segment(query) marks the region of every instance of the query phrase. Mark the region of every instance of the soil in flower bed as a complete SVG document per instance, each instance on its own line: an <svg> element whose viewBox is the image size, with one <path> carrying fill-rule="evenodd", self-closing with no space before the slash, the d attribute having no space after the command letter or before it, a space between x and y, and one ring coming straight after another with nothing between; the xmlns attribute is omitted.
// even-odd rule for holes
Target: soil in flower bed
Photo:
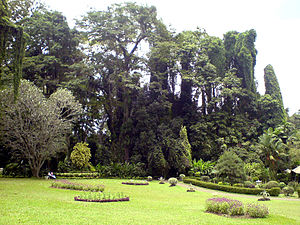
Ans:
<svg viewBox="0 0 300 225"><path fill-rule="evenodd" d="M149 185L149 183L142 183L128 182L122 182L122 184L129 185Z"/></svg>
<svg viewBox="0 0 300 225"><path fill-rule="evenodd" d="M268 198L259 198L258 201L270 201L270 199Z"/></svg>
<svg viewBox="0 0 300 225"><path fill-rule="evenodd" d="M74 197L75 202L76 201L91 202L116 202L125 201L129 201L129 197L122 198L116 199L93 199L95 200L87 199L81 199L80 196L76 196L78 197Z"/></svg>

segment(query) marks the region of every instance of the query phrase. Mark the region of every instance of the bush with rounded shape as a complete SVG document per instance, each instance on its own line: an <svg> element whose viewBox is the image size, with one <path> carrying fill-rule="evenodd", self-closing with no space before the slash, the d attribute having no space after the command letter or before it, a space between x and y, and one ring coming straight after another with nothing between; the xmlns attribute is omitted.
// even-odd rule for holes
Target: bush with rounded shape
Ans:
<svg viewBox="0 0 300 225"><path fill-rule="evenodd" d="M176 178L172 177L168 179L168 184L169 182L170 186L177 186L175 185L179 182L178 181Z"/></svg>
<svg viewBox="0 0 300 225"><path fill-rule="evenodd" d="M255 188L255 185L253 183L249 181L245 181L244 183L244 187L249 188Z"/></svg>
<svg viewBox="0 0 300 225"><path fill-rule="evenodd" d="M147 181L152 181L152 176L148 176L147 179Z"/></svg>
<svg viewBox="0 0 300 225"><path fill-rule="evenodd" d="M87 143L83 142L80 142L75 145L71 154L71 160L74 165L80 169L81 169L88 165L88 163L91 157L90 148L89 148Z"/></svg>
<svg viewBox="0 0 300 225"><path fill-rule="evenodd" d="M179 180L182 181L185 177L185 175L184 174L180 174L179 176Z"/></svg>
<svg viewBox="0 0 300 225"><path fill-rule="evenodd" d="M279 185L280 188L282 189L287 186L286 185L284 182L280 182Z"/></svg>
<svg viewBox="0 0 300 225"><path fill-rule="evenodd" d="M282 190L285 196L290 196L294 194L294 188L290 186L287 186L282 189Z"/></svg>
<svg viewBox="0 0 300 225"><path fill-rule="evenodd" d="M266 206L253 203L252 204L248 204L246 208L246 214L253 218L262 218L266 217L269 213L269 211L267 207Z"/></svg>
<svg viewBox="0 0 300 225"><path fill-rule="evenodd" d="M271 189L277 187L279 187L279 183L276 181L269 181L266 185L266 187L267 189Z"/></svg>

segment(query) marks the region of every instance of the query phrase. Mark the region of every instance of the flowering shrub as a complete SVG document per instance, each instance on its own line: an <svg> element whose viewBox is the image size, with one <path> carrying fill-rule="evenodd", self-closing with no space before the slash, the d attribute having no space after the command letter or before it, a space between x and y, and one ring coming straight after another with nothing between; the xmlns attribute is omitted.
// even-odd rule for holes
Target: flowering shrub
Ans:
<svg viewBox="0 0 300 225"><path fill-rule="evenodd" d="M104 191L104 186L102 185L93 185L83 184L71 182L67 180L55 180L51 185L51 187L58 188L74 190L90 191L95 192L100 192Z"/></svg>
<svg viewBox="0 0 300 225"><path fill-rule="evenodd" d="M250 216L250 217L257 218L262 218L266 217L269 213L269 211L267 207L263 205L261 205L254 203L250 203L252 204L248 204L246 208L246 214Z"/></svg>
<svg viewBox="0 0 300 225"><path fill-rule="evenodd" d="M244 207L242 202L241 201L225 198L211 198L206 201L206 211L209 212L215 213L228 214L232 216L240 215L244 215Z"/></svg>

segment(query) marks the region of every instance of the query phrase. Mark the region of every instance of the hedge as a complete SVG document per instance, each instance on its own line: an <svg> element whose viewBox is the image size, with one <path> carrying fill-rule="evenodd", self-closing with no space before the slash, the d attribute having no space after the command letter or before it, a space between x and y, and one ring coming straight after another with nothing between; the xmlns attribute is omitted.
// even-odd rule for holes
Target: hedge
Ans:
<svg viewBox="0 0 300 225"><path fill-rule="evenodd" d="M98 172L95 172L91 173L57 173L55 174L57 178L66 178L70 179L71 178L98 178L100 177Z"/></svg>
<svg viewBox="0 0 300 225"><path fill-rule="evenodd" d="M256 188L246 188L233 186L225 185L219 185L214 183L201 181L196 179L186 178L184 178L183 182L186 183L192 184L196 186L204 187L205 188L217 190L234 193L245 194L259 195L260 193L264 191L264 189ZM273 188L271 189L266 189L267 192L272 196L278 196L280 193L280 188Z"/></svg>

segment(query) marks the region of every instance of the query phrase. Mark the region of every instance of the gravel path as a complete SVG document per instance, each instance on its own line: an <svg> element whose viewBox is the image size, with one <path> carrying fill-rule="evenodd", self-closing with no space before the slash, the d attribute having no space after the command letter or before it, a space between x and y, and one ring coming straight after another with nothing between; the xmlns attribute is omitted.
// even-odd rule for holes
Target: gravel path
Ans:
<svg viewBox="0 0 300 225"><path fill-rule="evenodd" d="M258 199L258 196L252 195L237 194L233 193L223 192L221 191L204 188L193 185L192 185L195 190L203 192L211 193L217 195L229 196L236 197L254 198ZM296 201L300 201L300 198L297 199L293 198L286 198L272 197L268 197L272 200L279 200ZM177 185L183 187L188 188L191 186L188 184L182 183L178 183Z"/></svg>

